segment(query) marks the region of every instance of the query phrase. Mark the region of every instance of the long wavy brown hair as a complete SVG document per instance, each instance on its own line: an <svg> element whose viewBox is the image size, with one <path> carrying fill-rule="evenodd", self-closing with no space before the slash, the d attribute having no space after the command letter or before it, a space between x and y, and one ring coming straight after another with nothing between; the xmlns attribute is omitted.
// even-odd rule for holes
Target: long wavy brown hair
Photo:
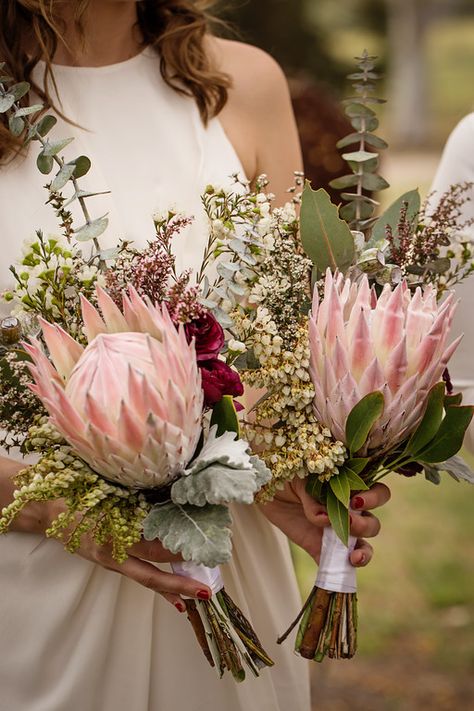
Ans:
<svg viewBox="0 0 474 711"><path fill-rule="evenodd" d="M221 111L227 101L230 78L216 68L206 49L206 39L214 19L209 12L216 0L143 0L137 3L138 24L145 46L155 47L160 57L160 70L165 82L178 92L194 97L204 122ZM65 43L65 28L56 7L56 0L0 0L0 59L17 82L27 81L46 107L53 107L62 116L52 99L51 90L54 85L52 61L59 43ZM0 124L0 158L4 158L19 149L22 139L15 139L9 131L3 113ZM91 0L77 0L75 4L74 21L78 35L84 39L84 17ZM40 60L45 61L45 74L42 87L32 80L32 71ZM27 95L22 102L26 106L29 100ZM63 117L72 121L74 117Z"/></svg>

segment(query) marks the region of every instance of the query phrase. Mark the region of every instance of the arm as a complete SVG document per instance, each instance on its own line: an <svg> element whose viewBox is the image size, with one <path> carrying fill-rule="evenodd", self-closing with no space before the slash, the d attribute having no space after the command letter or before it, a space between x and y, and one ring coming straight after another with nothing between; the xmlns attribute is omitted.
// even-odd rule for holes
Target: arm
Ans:
<svg viewBox="0 0 474 711"><path fill-rule="evenodd" d="M185 606L180 595L208 599L211 591L208 587L199 582L159 570L153 563L166 563L181 560L180 556L175 556L165 549L158 541L150 542L143 541L132 548L130 556L124 564L120 565L114 560L109 547L96 545L90 538L85 536L78 555L107 569L119 573L160 594L181 612L185 612ZM43 535L61 510L61 502L33 503L25 507L12 526L12 531ZM0 457L0 510L12 500L14 489L13 477L26 465L9 458Z"/></svg>
<svg viewBox="0 0 474 711"><path fill-rule="evenodd" d="M253 179L262 173L266 173L270 180L270 188L276 195L278 205L288 200L288 188L292 186L294 170L302 170L303 162L297 129L286 79L280 67L269 55L254 47L234 42L218 41L216 46L219 53L221 68L232 77L233 83L228 104L221 115L222 123L242 162L249 178ZM304 480L296 479L277 494L273 502L260 507L265 516L292 540L306 550L315 560L319 559L323 529L330 524L325 509L306 493ZM378 534L380 527L378 519L368 511L386 503L390 497L388 487L380 484L362 496L354 497L352 506L364 511L364 516L353 516L351 533L358 537L372 537ZM351 557L352 564L359 566L366 565L372 557L372 547L361 538Z"/></svg>

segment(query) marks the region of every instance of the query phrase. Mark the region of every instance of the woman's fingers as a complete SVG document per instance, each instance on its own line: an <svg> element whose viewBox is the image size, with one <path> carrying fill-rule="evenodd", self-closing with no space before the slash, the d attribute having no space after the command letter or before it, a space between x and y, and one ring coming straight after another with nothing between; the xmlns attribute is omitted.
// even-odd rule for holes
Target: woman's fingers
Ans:
<svg viewBox="0 0 474 711"><path fill-rule="evenodd" d="M117 565L114 569L118 572L133 580L141 585L158 593L163 594L170 600L176 601L174 597L182 595L188 597L209 600L212 594L209 587L198 581L161 570L149 563L134 557L130 557L121 565Z"/></svg>
<svg viewBox="0 0 474 711"><path fill-rule="evenodd" d="M366 541L362 539L358 539L357 543L355 548L350 555L350 560L351 564L355 567L365 567L371 560L373 556L373 549L371 545Z"/></svg>
<svg viewBox="0 0 474 711"><path fill-rule="evenodd" d="M351 507L355 510L371 510L382 506L390 500L391 496L390 489L385 484L377 483L368 491L362 492L351 498Z"/></svg>
<svg viewBox="0 0 474 711"><path fill-rule="evenodd" d="M135 544L130 550L130 554L135 557L144 560L159 563L175 562L182 561L182 557L180 555L176 555L164 548L160 541L156 540L152 541L147 541L143 538L139 543Z"/></svg>
<svg viewBox="0 0 474 711"><path fill-rule="evenodd" d="M350 531L353 536L360 537L366 537L371 538L377 536L380 531L381 527L379 519L371 513L364 511L361 515L353 514L351 516L351 522Z"/></svg>

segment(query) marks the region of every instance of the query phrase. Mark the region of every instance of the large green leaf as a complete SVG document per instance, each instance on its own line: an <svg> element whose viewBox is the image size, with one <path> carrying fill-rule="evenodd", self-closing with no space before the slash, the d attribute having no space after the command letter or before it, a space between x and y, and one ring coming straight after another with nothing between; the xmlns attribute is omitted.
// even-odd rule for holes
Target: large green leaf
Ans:
<svg viewBox="0 0 474 711"><path fill-rule="evenodd" d="M326 504L330 523L340 540L347 546L349 539L349 513L348 508L344 506L330 488L327 493L327 499Z"/></svg>
<svg viewBox="0 0 474 711"><path fill-rule="evenodd" d="M420 195L418 190L412 190L404 194L393 203L382 215L375 224L373 228L370 243L385 239L387 225L390 225L395 233L400 219L400 213L404 203L408 203L407 216L407 220L414 220L420 211L420 206L421 202Z"/></svg>
<svg viewBox="0 0 474 711"><path fill-rule="evenodd" d="M307 478L306 485L306 492L313 498L320 503L325 504L325 491L327 488L325 483L321 482L317 474L312 474Z"/></svg>
<svg viewBox="0 0 474 711"><path fill-rule="evenodd" d="M350 469L354 473L358 475L362 472L371 459L368 458L350 458L344 462L344 468Z"/></svg>
<svg viewBox="0 0 474 711"><path fill-rule="evenodd" d="M217 435L220 436L226 431L235 432L239 437L240 427L238 417L232 396L225 395L213 408L211 419L211 426L217 425Z"/></svg>
<svg viewBox="0 0 474 711"><path fill-rule="evenodd" d="M428 396L428 401L425 413L418 427L411 437L406 447L406 452L414 456L427 446L436 435L442 422L444 410L445 386L444 382L440 382L433 387Z"/></svg>
<svg viewBox="0 0 474 711"><path fill-rule="evenodd" d="M383 414L384 406L384 398L382 392L376 391L365 396L352 410L347 419L346 426L346 443L352 455L356 453L363 447L374 424Z"/></svg>
<svg viewBox="0 0 474 711"><path fill-rule="evenodd" d="M344 272L352 265L355 254L354 240L348 225L340 218L337 206L332 203L328 194L323 188L314 192L308 181L304 189L301 207L301 240L306 253L320 273L324 273L328 267L333 271L339 270Z"/></svg>
<svg viewBox="0 0 474 711"><path fill-rule="evenodd" d="M361 477L352 470L346 467L345 470L347 478L351 491L366 491L370 489L366 484Z"/></svg>
<svg viewBox="0 0 474 711"><path fill-rule="evenodd" d="M227 562L231 556L231 526L232 520L227 507L209 505L202 507L186 505L178 505L172 502L154 506L144 521L144 538L149 541L159 539L165 548L175 554L180 553L184 560L211 567Z"/></svg>
<svg viewBox="0 0 474 711"><path fill-rule="evenodd" d="M338 475L331 477L329 481L330 488L334 494L343 505L347 508L349 507L350 495L351 489L347 474L344 469L341 469Z"/></svg>
<svg viewBox="0 0 474 711"><path fill-rule="evenodd" d="M452 406L447 408L445 416L439 428L435 438L423 451L419 452L417 458L420 462L435 463L445 462L458 453L462 446L466 430L472 420L474 409L472 406L462 406L460 407Z"/></svg>

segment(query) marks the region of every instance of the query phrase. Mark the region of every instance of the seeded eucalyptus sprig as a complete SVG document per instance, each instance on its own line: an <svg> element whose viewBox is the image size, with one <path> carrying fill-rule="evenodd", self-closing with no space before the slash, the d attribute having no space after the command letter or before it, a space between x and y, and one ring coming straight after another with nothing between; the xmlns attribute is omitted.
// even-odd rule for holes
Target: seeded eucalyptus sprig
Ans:
<svg viewBox="0 0 474 711"><path fill-rule="evenodd" d="M57 123L57 118L49 114L43 115L44 106L40 103L22 107L20 102L31 90L28 82L15 83L14 78L6 74L2 74L5 70L5 63L0 63L0 114L6 114L10 131L15 138L23 137L23 145L27 146L31 141L38 141L41 147L37 160L37 167L42 174L49 175L56 164L58 169L51 182L46 186L50 194L49 202L53 204L62 226L67 228L65 234L69 239L73 233L76 240L80 242L93 242L96 253L100 260L101 251L98 238L106 229L108 225L107 214L93 220L84 199L104 193L81 191L77 180L88 173L92 161L86 156L82 155L67 162L59 153L75 139L69 138L51 142L46 136ZM64 208L78 199L84 218L84 224L74 230L70 227L71 215ZM61 192L70 181L73 186L74 192L71 198L66 201Z"/></svg>
<svg viewBox="0 0 474 711"><path fill-rule="evenodd" d="M347 77L351 80L356 95L344 101L346 113L355 131L343 138L336 145L341 149L357 145L357 149L341 154L352 172L334 180L329 184L334 188L343 190L341 197L346 203L340 210L340 216L350 225L351 229L366 233L375 221L373 214L379 203L364 193L364 191L377 192L390 186L377 172L379 165L379 151L388 147L387 143L374 133L379 123L373 107L386 101L375 96L376 84L380 77L374 70L376 57L369 55L365 49L361 57L356 57L358 70ZM352 192L344 192L352 188Z"/></svg>

